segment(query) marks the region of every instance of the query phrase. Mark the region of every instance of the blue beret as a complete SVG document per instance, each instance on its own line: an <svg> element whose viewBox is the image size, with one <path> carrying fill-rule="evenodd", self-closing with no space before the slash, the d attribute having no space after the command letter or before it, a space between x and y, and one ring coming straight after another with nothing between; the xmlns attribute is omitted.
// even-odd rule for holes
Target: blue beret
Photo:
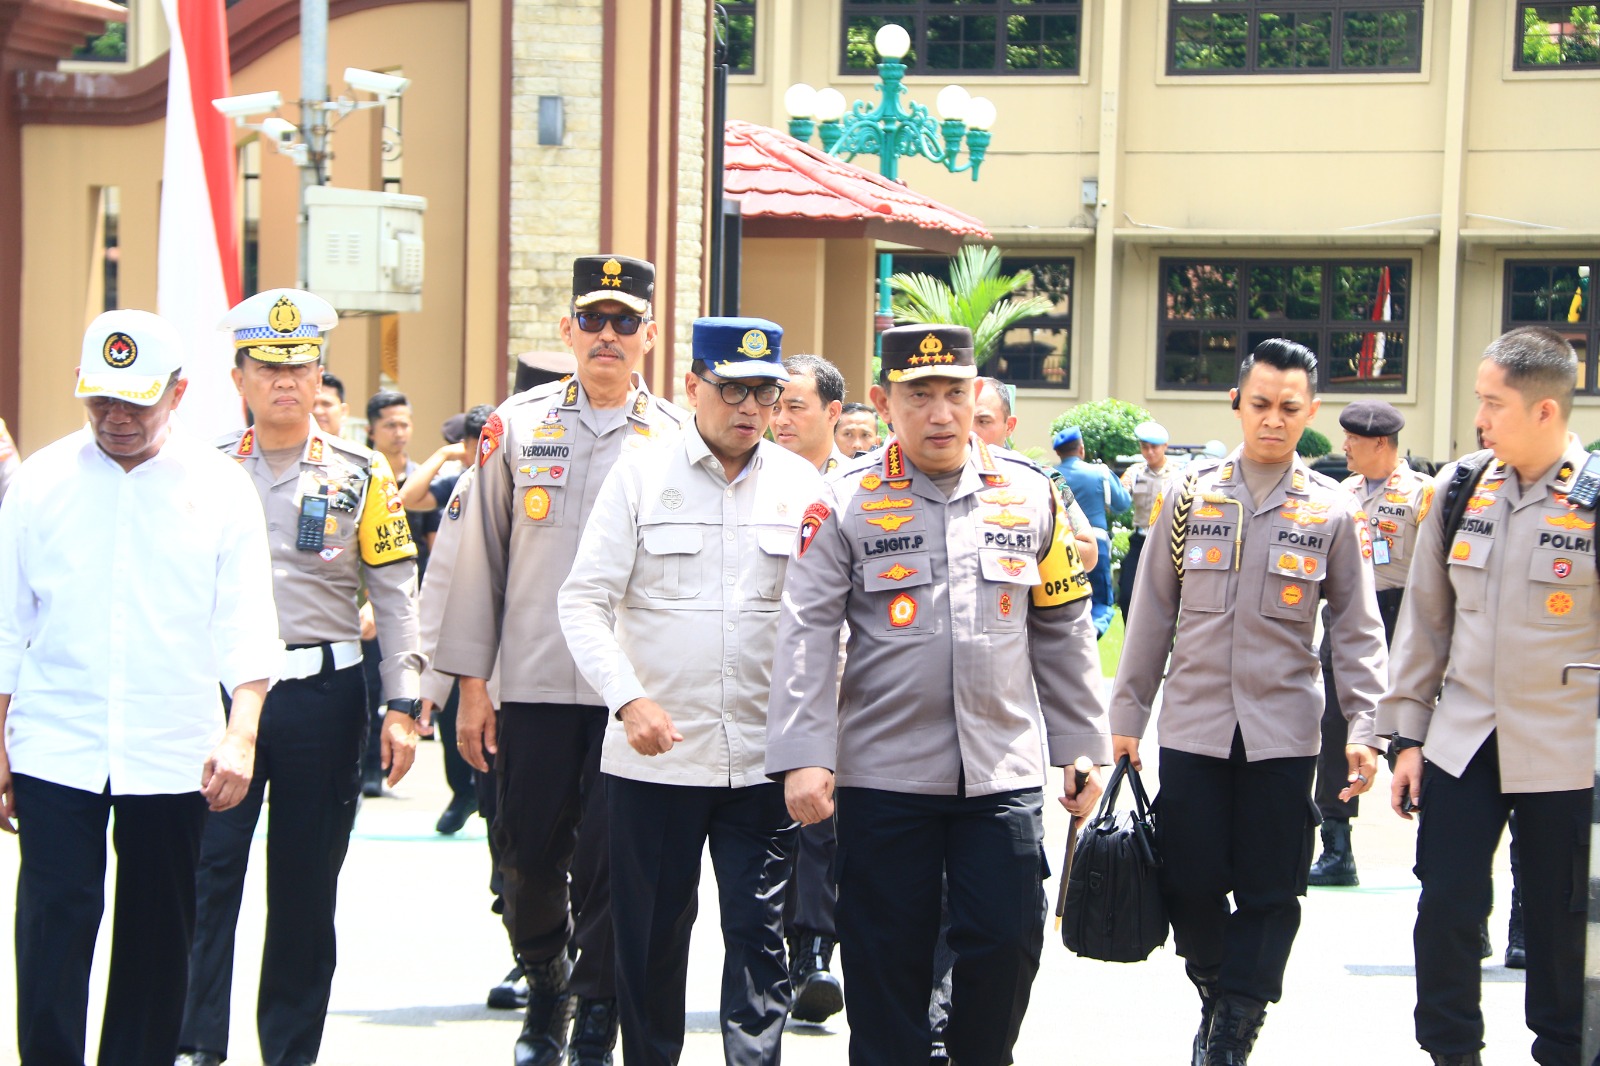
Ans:
<svg viewBox="0 0 1600 1066"><path fill-rule="evenodd" d="M692 335L692 354L694 359L703 361L710 373L723 378L743 378L766 377L781 381L790 380L781 363L782 327L770 321L758 318L707 317L694 320Z"/></svg>
<svg viewBox="0 0 1600 1066"><path fill-rule="evenodd" d="M1081 429L1075 426L1068 426L1057 432L1052 438L1052 448L1058 450L1068 444L1082 439Z"/></svg>

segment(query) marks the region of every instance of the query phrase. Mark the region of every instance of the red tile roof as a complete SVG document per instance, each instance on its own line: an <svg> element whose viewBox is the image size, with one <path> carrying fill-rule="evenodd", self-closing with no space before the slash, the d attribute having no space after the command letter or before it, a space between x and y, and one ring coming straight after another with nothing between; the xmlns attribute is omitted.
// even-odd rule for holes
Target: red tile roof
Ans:
<svg viewBox="0 0 1600 1066"><path fill-rule="evenodd" d="M975 218L930 199L862 167L830 157L817 148L770 128L739 120L725 122L724 182L726 195L740 200L743 234L753 237L860 237L881 239L936 251L952 252L968 239L992 240L992 234Z"/></svg>

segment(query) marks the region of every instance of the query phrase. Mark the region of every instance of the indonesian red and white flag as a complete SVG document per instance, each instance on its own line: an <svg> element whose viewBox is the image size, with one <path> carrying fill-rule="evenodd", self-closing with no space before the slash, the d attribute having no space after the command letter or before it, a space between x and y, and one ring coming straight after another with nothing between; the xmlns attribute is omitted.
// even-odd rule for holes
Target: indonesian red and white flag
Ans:
<svg viewBox="0 0 1600 1066"><path fill-rule="evenodd" d="M235 203L235 151L229 121L212 106L211 100L230 95L230 61L224 0L162 0L171 35L158 260L158 311L176 327L188 345L185 372L190 384L178 414L190 431L209 439L244 427L243 405L231 379L233 349L229 335L216 329L219 321L241 297L240 265Z"/></svg>

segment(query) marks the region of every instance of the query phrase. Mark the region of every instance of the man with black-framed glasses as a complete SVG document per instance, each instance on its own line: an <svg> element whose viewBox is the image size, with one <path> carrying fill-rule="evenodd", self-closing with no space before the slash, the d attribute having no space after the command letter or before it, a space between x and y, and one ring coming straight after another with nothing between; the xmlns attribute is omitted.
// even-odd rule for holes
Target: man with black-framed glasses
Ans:
<svg viewBox="0 0 1600 1066"><path fill-rule="evenodd" d="M493 758L498 809L491 830L499 849L506 928L529 987L525 1021L514 1052L516 1066L552 1066L566 1060L569 1018L578 1013L571 1041L574 1064L608 1064L617 1031L604 794L600 786L600 751L609 715L598 692L578 673L556 620L556 600L600 487L620 456L678 428L688 413L649 392L637 370L658 335L651 313L655 271L650 262L600 254L575 260L572 304L559 329L578 362L576 376L528 390L507 400L488 420L479 441L477 486L462 514L459 552L444 611L435 667L462 680L456 732L463 757L482 772ZM498 659L501 709L495 713L485 684Z"/></svg>
<svg viewBox="0 0 1600 1066"><path fill-rule="evenodd" d="M776 1064L790 996L781 918L797 827L786 810L781 787L763 774L768 701L785 573L808 505L823 491L822 477L810 462L763 438L789 376L780 361L781 329L760 318L701 318L693 326L693 362L683 384L696 416L675 442L620 462L602 488L559 601L560 620L574 659L615 717L608 725L601 762L608 806L619 1000L624 1057L629 1066L664 1066L678 1061L684 1041L686 973L703 854L708 843L718 883L725 957L720 1018L727 1063Z"/></svg>

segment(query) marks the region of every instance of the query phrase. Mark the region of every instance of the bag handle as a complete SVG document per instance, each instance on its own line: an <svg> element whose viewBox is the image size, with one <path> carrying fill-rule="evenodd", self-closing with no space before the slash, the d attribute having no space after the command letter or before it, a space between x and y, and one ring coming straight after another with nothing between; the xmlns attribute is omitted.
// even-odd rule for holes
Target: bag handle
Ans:
<svg viewBox="0 0 1600 1066"><path fill-rule="evenodd" d="M1131 782L1137 814L1141 821L1148 820L1150 804L1138 771L1132 768L1130 757L1124 755L1117 761L1111 777L1105 787L1100 804L1093 819L1094 823L1101 823L1114 815L1116 801L1123 783L1125 779Z"/></svg>

